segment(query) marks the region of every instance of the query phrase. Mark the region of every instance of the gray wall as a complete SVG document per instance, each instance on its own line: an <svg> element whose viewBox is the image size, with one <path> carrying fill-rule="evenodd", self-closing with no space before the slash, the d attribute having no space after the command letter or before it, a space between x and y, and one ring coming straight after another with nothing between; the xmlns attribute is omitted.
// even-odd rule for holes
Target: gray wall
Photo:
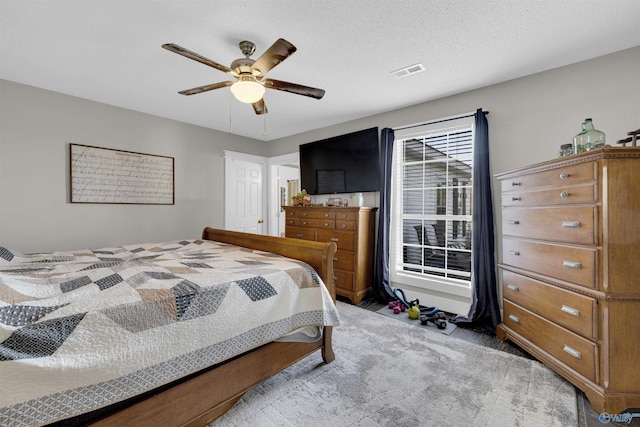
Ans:
<svg viewBox="0 0 640 427"><path fill-rule="evenodd" d="M297 151L299 144L375 126L395 128L475 111L478 107L488 111L491 166L493 174L556 158L560 144L572 142L573 137L581 131L581 124L585 118L592 117L596 128L606 133L606 142L614 146L617 140L625 138L627 132L640 128L640 46L583 62L406 108L272 141L269 147L269 157ZM497 227L501 219L499 186L494 178L494 202Z"/></svg>
<svg viewBox="0 0 640 427"><path fill-rule="evenodd" d="M262 142L60 94L6 81L0 80L0 245L26 252L80 249L198 237L204 226L222 227L224 215L223 198L223 150L231 150L266 156L266 144ZM167 206L103 204L69 204L69 143L97 146L175 157L175 204Z"/></svg>
<svg viewBox="0 0 640 427"><path fill-rule="evenodd" d="M627 132L640 127L640 46L581 63L402 109L265 143L9 82L0 80L0 245L27 252L97 247L199 236L203 225L221 227L223 223L223 149L271 157L296 152L299 144L373 126L396 127L473 111L480 107L490 111L489 119L492 172L496 173L556 157L559 145L572 141L584 118L592 117L597 128L606 132L609 144L624 137ZM68 143L92 145L175 157L176 187L176 206L112 205L84 205L68 203ZM495 203L499 206L499 196L496 192Z"/></svg>
<svg viewBox="0 0 640 427"><path fill-rule="evenodd" d="M272 141L269 146L269 157L297 151L299 144L358 130L373 126L394 128L474 111L479 107L491 112L488 117L490 136L491 163L494 174L556 157L560 144L572 142L573 136L580 132L582 121L588 117L593 118L595 127L605 132L608 143L612 144L625 137L627 132L640 128L640 46L587 61L406 108Z"/></svg>

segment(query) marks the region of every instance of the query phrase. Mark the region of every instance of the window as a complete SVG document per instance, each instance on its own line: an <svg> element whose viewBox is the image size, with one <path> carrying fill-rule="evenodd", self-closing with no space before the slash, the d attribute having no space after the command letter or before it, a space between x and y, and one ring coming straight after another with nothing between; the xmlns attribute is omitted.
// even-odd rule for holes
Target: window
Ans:
<svg viewBox="0 0 640 427"><path fill-rule="evenodd" d="M470 289L471 265L473 137L473 117L465 117L396 131L394 166L394 190L392 210L392 237L391 276L392 280L447 292L456 287Z"/></svg>

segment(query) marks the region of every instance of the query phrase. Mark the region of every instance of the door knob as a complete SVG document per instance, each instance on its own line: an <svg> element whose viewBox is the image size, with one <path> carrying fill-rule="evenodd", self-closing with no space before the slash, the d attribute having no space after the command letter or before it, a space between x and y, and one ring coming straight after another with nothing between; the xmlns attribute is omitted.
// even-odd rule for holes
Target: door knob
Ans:
<svg viewBox="0 0 640 427"><path fill-rule="evenodd" d="M258 222L260 224L262 224L264 221L261 219L259 219Z"/></svg>

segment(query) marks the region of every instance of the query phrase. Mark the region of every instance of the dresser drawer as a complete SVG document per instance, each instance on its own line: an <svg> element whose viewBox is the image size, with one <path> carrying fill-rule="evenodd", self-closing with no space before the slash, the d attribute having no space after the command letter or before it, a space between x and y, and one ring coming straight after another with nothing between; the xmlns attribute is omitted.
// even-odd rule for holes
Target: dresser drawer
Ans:
<svg viewBox="0 0 640 427"><path fill-rule="evenodd" d="M336 243L338 250L354 251L355 245L355 233L347 231L329 230L318 230L317 239L318 241L327 242L332 241Z"/></svg>
<svg viewBox="0 0 640 427"><path fill-rule="evenodd" d="M597 305L595 299L534 280L507 270L502 270L503 294L504 298L540 315L589 339L596 339L596 320L597 313L596 309Z"/></svg>
<svg viewBox="0 0 640 427"><path fill-rule="evenodd" d="M354 282L354 273L351 271L337 270L337 268L334 272L334 280L336 288L338 288L351 291L355 291Z"/></svg>
<svg viewBox="0 0 640 427"><path fill-rule="evenodd" d="M316 230L312 228L308 228L295 226L287 226L285 230L285 237L301 239L306 240L316 240Z"/></svg>
<svg viewBox="0 0 640 427"><path fill-rule="evenodd" d="M335 228L339 230L348 230L352 231L355 230L356 226L356 222L353 220L336 220L336 224Z"/></svg>
<svg viewBox="0 0 640 427"><path fill-rule="evenodd" d="M596 245L595 219L597 212L595 207L588 206L582 207L551 207L529 208L504 208L502 214L502 233L506 235L577 244L590 245Z"/></svg>
<svg viewBox="0 0 640 427"><path fill-rule="evenodd" d="M285 222L286 220L286 225L288 226L292 225L295 226L300 224L300 219L296 216L293 217L289 216L290 217L286 217Z"/></svg>
<svg viewBox="0 0 640 427"><path fill-rule="evenodd" d="M327 229L333 229L335 226L335 221L331 219L323 219L305 218L301 217L299 220L299 225L303 227L311 227Z"/></svg>
<svg viewBox="0 0 640 427"><path fill-rule="evenodd" d="M352 271L354 270L354 253L341 250L338 250L334 256L333 261L334 268L343 270Z"/></svg>
<svg viewBox="0 0 640 427"><path fill-rule="evenodd" d="M504 299L504 324L515 332L525 337L539 347L592 381L597 381L597 344L565 329L550 321Z"/></svg>
<svg viewBox="0 0 640 427"><path fill-rule="evenodd" d="M509 191L502 194L502 206L525 206L538 205L561 204L590 203L595 202L596 198L596 188L593 183L587 182L587 183L557 187L550 189L535 190L529 191L519 191L517 186L515 191Z"/></svg>
<svg viewBox="0 0 640 427"><path fill-rule="evenodd" d="M583 163L579 164L566 166L544 171L505 179L501 183L502 193L517 190L528 190L542 187L555 185L562 186L579 182L594 180L596 176L594 165L591 163Z"/></svg>
<svg viewBox="0 0 640 427"><path fill-rule="evenodd" d="M335 211L335 218L341 220L348 220L355 221L356 217L356 212L350 211L348 212L339 209Z"/></svg>
<svg viewBox="0 0 640 427"><path fill-rule="evenodd" d="M334 210L330 209L318 208L311 208L309 209L301 210L299 214L300 218L327 219L335 219L335 214Z"/></svg>
<svg viewBox="0 0 640 427"><path fill-rule="evenodd" d="M503 242L503 262L509 265L532 271L588 288L595 289L596 267L595 268L596 249L547 243L543 243L504 237Z"/></svg>

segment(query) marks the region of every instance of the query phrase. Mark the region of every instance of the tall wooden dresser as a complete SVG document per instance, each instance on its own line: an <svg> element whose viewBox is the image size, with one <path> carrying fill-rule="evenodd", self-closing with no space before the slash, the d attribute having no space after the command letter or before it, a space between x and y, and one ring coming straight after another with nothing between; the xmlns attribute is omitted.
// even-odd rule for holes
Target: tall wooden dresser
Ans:
<svg viewBox="0 0 640 427"><path fill-rule="evenodd" d="M498 338L511 340L554 370L583 391L596 411L617 414L628 408L640 408L640 368L637 363L640 353L640 148L605 147L600 149L499 174L502 202L502 261L499 265L503 292L503 323L498 326Z"/></svg>
<svg viewBox="0 0 640 427"><path fill-rule="evenodd" d="M336 241L337 249L334 260L334 279L337 294L346 297L354 304L358 304L372 289L375 238L374 236L376 207L321 207L315 206L301 207L283 206L286 214L285 237L319 241Z"/></svg>

